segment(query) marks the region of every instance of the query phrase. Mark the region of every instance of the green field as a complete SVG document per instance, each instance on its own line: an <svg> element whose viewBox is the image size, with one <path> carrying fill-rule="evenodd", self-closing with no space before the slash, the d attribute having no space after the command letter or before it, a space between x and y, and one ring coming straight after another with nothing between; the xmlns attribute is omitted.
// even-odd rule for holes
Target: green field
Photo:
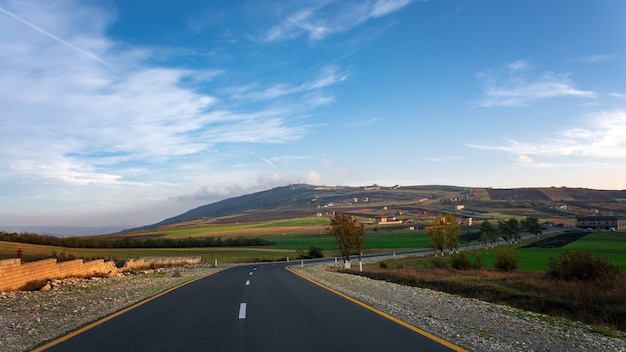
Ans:
<svg viewBox="0 0 626 352"><path fill-rule="evenodd" d="M396 250L422 248L429 248L428 237L422 232L391 232L389 233L368 233L366 236L365 252L372 251L377 251L381 249L390 250ZM301 235L269 236L263 238L278 243L268 248L297 250L298 249L306 249L310 246L316 246L326 250L336 251L335 239L327 234L319 235Z"/></svg>
<svg viewBox="0 0 626 352"><path fill-rule="evenodd" d="M211 236L253 236L266 235L274 233L289 232L284 229L301 228L306 230L304 231L312 232L311 227L316 232L326 232L326 227L329 223L329 218L323 217L305 217L289 219L268 221L233 224L206 224L190 226L186 226L181 228L168 228L151 231L144 231L134 234L138 236L162 236L175 238L186 237Z"/></svg>
<svg viewBox="0 0 626 352"><path fill-rule="evenodd" d="M576 250L589 251L595 255L600 256L618 265L622 271L626 272L626 234L617 232L595 232L587 235L583 238L562 247L552 248L521 248L530 242L526 240L520 244L513 247L519 253L520 258L518 271L546 271L549 267L548 265L550 257L556 257L568 250ZM470 251L470 258L479 254L486 268L493 268L494 258L494 249L485 250Z"/></svg>
<svg viewBox="0 0 626 352"><path fill-rule="evenodd" d="M259 247L199 248L156 248L100 249L70 248L24 244L0 241L0 258L15 258L17 248L22 248L24 258L33 257L41 257L54 253L65 257L119 259L159 256L201 256L204 262L212 263L216 260L220 262L237 262L282 260L285 258L296 259L299 250L307 250L311 245L322 249L325 257L340 256L333 237L323 234L295 235L291 234L264 236L264 239L276 242L275 245ZM619 265L622 270L626 272L626 234L617 232L599 232L591 233L580 239L558 248L520 248L535 240L526 240L513 248L520 254L519 271L544 271L548 269L549 258L558 256L566 250L587 250ZM366 236L365 254L397 251L430 247L428 237L422 232L412 232L370 232ZM470 258L479 254L486 268L493 268L494 251L481 249L469 252ZM546 237L560 236L558 234ZM285 222L281 221L284 227Z"/></svg>
<svg viewBox="0 0 626 352"><path fill-rule="evenodd" d="M245 262L255 260L264 261L281 260L288 257L293 260L298 254L298 250L307 250L311 246L321 247L326 258L340 255L334 238L325 233L308 235L281 235L263 236L264 239L276 242L275 245L259 247L198 248L143 248L111 249L71 248L17 243L0 241L0 258L14 258L18 248L22 249L25 260L39 258L52 254L64 257L117 259L162 256L201 256L204 262L213 263L216 259L220 262ZM376 232L366 234L366 244L363 253L374 253L405 250L405 249L428 248L429 244L427 236L422 232L392 232L386 233Z"/></svg>

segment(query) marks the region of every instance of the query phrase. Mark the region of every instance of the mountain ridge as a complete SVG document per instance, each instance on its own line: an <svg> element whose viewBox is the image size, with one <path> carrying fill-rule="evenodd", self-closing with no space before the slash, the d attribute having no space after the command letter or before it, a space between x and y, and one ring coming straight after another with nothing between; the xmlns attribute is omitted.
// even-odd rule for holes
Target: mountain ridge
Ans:
<svg viewBox="0 0 626 352"><path fill-rule="evenodd" d="M504 202L507 207L525 205L532 207L534 202L553 203L581 211L597 208L604 212L610 212L625 215L626 190L599 190L584 188L553 187L493 188L439 185L405 186L397 185L388 187L375 184L370 186L330 186L303 184L290 184L266 190L230 198L200 206L178 215L153 224L126 230L131 231L157 228L174 224L205 219L215 219L222 218L224 222L244 221L249 218L265 216L268 220L282 217L311 215L324 209L340 210L373 207L377 207L383 204L401 204L405 206L422 207L434 210L444 208L452 203L466 202L475 206L497 205Z"/></svg>

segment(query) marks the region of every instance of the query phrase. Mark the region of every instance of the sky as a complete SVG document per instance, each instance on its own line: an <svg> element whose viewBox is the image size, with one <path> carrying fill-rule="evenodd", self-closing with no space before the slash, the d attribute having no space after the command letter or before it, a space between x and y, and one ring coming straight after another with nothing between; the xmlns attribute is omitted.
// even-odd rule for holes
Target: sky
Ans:
<svg viewBox="0 0 626 352"><path fill-rule="evenodd" d="M295 183L322 185L446 185L499 188L564 186L626 190L626 2L619 0L572 1L568 0L344 0L275 1L271 0L214 1L94 0L0 0L0 225L43 225L64 226L147 225L218 200Z"/></svg>

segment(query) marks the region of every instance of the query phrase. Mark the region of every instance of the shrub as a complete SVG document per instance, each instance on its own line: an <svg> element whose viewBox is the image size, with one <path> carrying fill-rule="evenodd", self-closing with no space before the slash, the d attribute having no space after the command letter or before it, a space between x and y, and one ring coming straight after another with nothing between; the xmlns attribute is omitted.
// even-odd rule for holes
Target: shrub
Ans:
<svg viewBox="0 0 626 352"><path fill-rule="evenodd" d="M308 250L308 254L310 257L311 258L322 258L324 257L322 248L315 246L310 246Z"/></svg>
<svg viewBox="0 0 626 352"><path fill-rule="evenodd" d="M386 269L388 268L388 264L386 262L382 261L379 263L379 267L382 269Z"/></svg>
<svg viewBox="0 0 626 352"><path fill-rule="evenodd" d="M448 268L446 261L443 260L436 256L430 261L430 265L428 265L432 268Z"/></svg>
<svg viewBox="0 0 626 352"><path fill-rule="evenodd" d="M453 256L451 260L451 264L452 268L462 270L474 270L482 268L483 263L480 257L475 257L475 261L473 263L467 254L462 252Z"/></svg>
<svg viewBox="0 0 626 352"><path fill-rule="evenodd" d="M305 259L322 258L323 256L323 251L320 247L314 246L310 246L307 252L305 254L304 250L300 249L297 250L298 254L297 259Z"/></svg>
<svg viewBox="0 0 626 352"><path fill-rule="evenodd" d="M517 269L519 264L519 253L509 248L502 248L502 247L495 250L494 255L495 257L494 266L497 270L506 271L513 271Z"/></svg>
<svg viewBox="0 0 626 352"><path fill-rule="evenodd" d="M549 258L549 266L548 275L558 279L573 280L590 281L607 278L615 278L620 274L620 270L616 264L612 263L601 257L595 256L589 251L568 251L555 258Z"/></svg>

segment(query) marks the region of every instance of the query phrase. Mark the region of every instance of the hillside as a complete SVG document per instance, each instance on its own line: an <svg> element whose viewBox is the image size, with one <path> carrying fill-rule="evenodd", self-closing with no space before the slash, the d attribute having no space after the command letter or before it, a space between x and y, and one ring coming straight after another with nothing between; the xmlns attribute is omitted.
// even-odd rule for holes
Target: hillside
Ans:
<svg viewBox="0 0 626 352"><path fill-rule="evenodd" d="M487 214L506 214L516 216L538 216L543 218L571 220L581 213L599 213L626 216L626 190L598 190L579 188L516 188L512 189L478 188L433 185L429 186L401 186L385 187L376 185L360 187L336 186L320 186L304 184L295 184L232 198L201 206L155 224L129 230L150 229L178 225L185 223L230 223L280 219L309 216L319 213L326 214L333 211L340 211L366 216L386 215L395 210L415 212L447 212L454 211L460 214L479 218ZM462 209L458 209L457 205L463 205Z"/></svg>

